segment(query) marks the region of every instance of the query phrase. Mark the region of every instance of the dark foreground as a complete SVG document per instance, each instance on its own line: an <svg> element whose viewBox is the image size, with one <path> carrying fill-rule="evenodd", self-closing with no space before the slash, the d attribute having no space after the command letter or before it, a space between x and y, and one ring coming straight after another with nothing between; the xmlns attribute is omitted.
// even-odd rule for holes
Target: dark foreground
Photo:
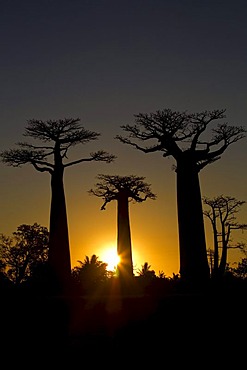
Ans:
<svg viewBox="0 0 247 370"><path fill-rule="evenodd" d="M247 335L247 309L246 296L244 292L232 293L228 294L175 294L162 297L140 296L113 296L83 297L79 296L61 297L45 297L13 295L2 297L1 308L1 348L2 358L13 364L31 365L30 369L42 368L42 362L52 362L58 366L74 362L82 367L90 360L91 364L99 364L112 368L126 363L130 369L134 368L133 361L140 361L139 366L146 361L160 361L164 364L168 362L175 368L182 365L189 365L198 369L204 368L207 363L210 367L217 363L223 368L226 364L235 369L246 365Z"/></svg>

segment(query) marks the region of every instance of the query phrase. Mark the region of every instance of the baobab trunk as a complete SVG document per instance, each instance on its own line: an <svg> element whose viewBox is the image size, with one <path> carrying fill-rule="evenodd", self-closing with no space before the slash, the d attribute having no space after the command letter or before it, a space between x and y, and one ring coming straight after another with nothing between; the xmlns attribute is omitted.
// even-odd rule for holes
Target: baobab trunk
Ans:
<svg viewBox="0 0 247 370"><path fill-rule="evenodd" d="M128 198L125 194L119 193L117 204L117 251L120 258L120 262L118 266L119 276L121 280L126 282L133 277L133 264L132 257L131 234L130 230L129 207Z"/></svg>
<svg viewBox="0 0 247 370"><path fill-rule="evenodd" d="M55 288L58 292L66 293L69 288L71 272L70 248L69 244L68 227L66 206L63 182L63 167L55 169L52 175L51 182L51 199L50 222L50 230L48 260L49 266L51 270L52 277Z"/></svg>
<svg viewBox="0 0 247 370"><path fill-rule="evenodd" d="M207 257L205 234L201 196L198 171L197 166L193 162L182 159L177 162L177 199L178 221L179 238L180 258L180 269L181 279L188 283L199 284L207 282L210 276L210 272Z"/></svg>

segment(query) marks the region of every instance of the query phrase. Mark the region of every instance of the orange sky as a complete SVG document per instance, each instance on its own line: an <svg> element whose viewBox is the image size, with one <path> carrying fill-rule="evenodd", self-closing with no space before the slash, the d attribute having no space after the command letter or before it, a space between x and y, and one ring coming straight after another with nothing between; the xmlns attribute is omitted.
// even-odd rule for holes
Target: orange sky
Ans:
<svg viewBox="0 0 247 370"><path fill-rule="evenodd" d="M179 253L177 227L176 200L176 176L172 168L173 159L164 159L157 153L153 155L146 155L130 149L121 143L116 145L113 141L112 148L116 149L120 145L119 158L113 163L109 164L93 162L79 165L66 169L64 179L70 237L72 266L76 265L78 260L84 260L85 256L97 255L101 260L104 248L116 246L117 234L116 201L108 204L105 211L100 210L102 203L101 199L87 193L90 188L94 187L97 173L126 175L135 174L139 176L149 174L145 179L151 186L152 191L157 195L157 200L148 200L142 203L130 203L129 207L130 213L133 259L135 271L147 261L158 275L161 270L168 276L179 272ZM37 222L44 226L49 227L50 187L50 179L48 175L36 171L29 165L19 168L8 167L1 165L3 195L1 209L6 210L1 213L1 225L4 233L10 235L22 223L31 224ZM211 197L221 194L234 196L240 200L246 199L246 178L244 158L245 141L241 141L234 146L228 148L228 153L219 161L205 168L200 175L202 194ZM247 220L247 205L243 205L238 215L239 223ZM210 225L206 221L205 226L207 234L208 248L212 242L212 233ZM237 261L240 257L239 253L229 251L229 261ZM240 237L242 241L247 236L236 232L233 236Z"/></svg>

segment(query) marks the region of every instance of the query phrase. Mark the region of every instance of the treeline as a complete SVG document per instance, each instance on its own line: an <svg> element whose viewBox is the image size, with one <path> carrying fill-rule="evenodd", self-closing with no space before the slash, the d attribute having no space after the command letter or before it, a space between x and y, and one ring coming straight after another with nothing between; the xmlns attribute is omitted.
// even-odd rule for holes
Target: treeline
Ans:
<svg viewBox="0 0 247 370"><path fill-rule="evenodd" d="M28 292L34 294L49 294L50 290L50 282L48 278L48 262L49 232L47 228L36 223L29 225L24 224L19 226L12 236L6 236L0 233L0 284L2 292ZM99 260L99 257L94 254L90 257L86 255L83 261L78 261L78 265L71 269L71 277L70 294L75 295L115 295L120 294L122 287L119 282L119 272L117 267L112 271L108 271L106 262ZM128 294L155 296L162 296L170 294L178 294L184 292L184 286L179 274L173 274L172 278L161 271L157 274L146 261L136 272L128 289ZM243 257L241 261L235 267L231 267L227 264L221 280L221 288L232 288L237 289L247 287L247 258Z"/></svg>

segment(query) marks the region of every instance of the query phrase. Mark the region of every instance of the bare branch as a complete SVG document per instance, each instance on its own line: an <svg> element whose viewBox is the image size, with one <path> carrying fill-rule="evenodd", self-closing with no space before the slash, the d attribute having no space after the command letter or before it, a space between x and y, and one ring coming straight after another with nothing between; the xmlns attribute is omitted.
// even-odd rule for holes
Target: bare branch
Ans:
<svg viewBox="0 0 247 370"><path fill-rule="evenodd" d="M101 208L103 210L110 201L119 199L123 196L131 201L142 202L149 198L154 200L157 196L150 191L150 185L143 181L146 178L132 175L128 176L109 175L99 174L97 177L98 181L95 186L95 189L90 189L88 193L104 199L104 203Z"/></svg>
<svg viewBox="0 0 247 370"><path fill-rule="evenodd" d="M102 161L108 163L110 163L116 159L116 156L108 154L107 152L103 151L100 151L96 152L90 153L90 157L86 158L82 158L68 163L64 164L64 167L66 167L78 164L79 163L93 161Z"/></svg>
<svg viewBox="0 0 247 370"><path fill-rule="evenodd" d="M225 118L225 109L209 111L205 111L198 113L177 112L169 109L165 109L162 111L156 111L155 113L134 115L135 119L134 125L124 125L120 126L123 131L126 132L127 136L118 135L114 137L124 144L127 144L145 153L150 153L158 151L162 152L164 157L173 156L175 160L184 159L186 158L197 165L198 172L207 165L212 163L219 159L221 154L232 144L245 137L246 130L241 126L231 126L226 123L220 124L214 129L212 129L212 139L208 141L199 140L201 136L205 131L210 123ZM149 143L149 145L143 146L138 142ZM210 152L212 147L217 148Z"/></svg>

